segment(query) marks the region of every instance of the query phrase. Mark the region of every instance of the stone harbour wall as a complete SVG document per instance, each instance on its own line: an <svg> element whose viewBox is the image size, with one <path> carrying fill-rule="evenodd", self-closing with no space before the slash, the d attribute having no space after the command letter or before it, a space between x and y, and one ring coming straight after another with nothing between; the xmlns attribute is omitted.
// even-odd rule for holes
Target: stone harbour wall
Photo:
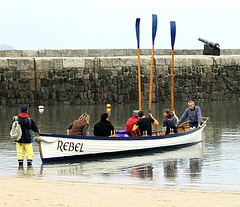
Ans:
<svg viewBox="0 0 240 207"><path fill-rule="evenodd" d="M137 49L57 49L44 49L42 50L0 50L0 57L35 57L99 57L132 56L137 56ZM191 49L193 50L185 49L175 49L174 52L175 55L202 55L203 53L203 49ZM240 55L240 49L221 49L221 55ZM155 49L154 54L157 55L171 55L171 50L169 49ZM141 55L151 55L152 51L151 49L140 49Z"/></svg>
<svg viewBox="0 0 240 207"><path fill-rule="evenodd" d="M0 105L14 105L27 104L31 105L35 104L39 105L68 104L87 104L110 103L126 103L138 101L138 79L137 75L138 63L137 56L133 55L129 56L116 56L112 55L111 57L0 57ZM220 100L227 99L240 100L240 55L228 55L214 56L192 55L175 55L174 62L174 93L175 101L179 100L184 101L191 99L196 100ZM152 100L153 102L170 100L171 86L171 55L155 55L153 71L153 87ZM151 62L151 55L145 55L141 54L141 75L142 101L147 102L149 97L149 89Z"/></svg>

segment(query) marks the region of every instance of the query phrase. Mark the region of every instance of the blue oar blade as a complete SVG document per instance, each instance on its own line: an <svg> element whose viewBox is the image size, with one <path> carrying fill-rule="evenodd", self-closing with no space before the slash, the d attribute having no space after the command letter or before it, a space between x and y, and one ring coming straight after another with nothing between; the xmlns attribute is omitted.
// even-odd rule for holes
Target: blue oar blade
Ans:
<svg viewBox="0 0 240 207"><path fill-rule="evenodd" d="M157 30L157 15L153 14L152 15L152 42L154 46L154 44Z"/></svg>
<svg viewBox="0 0 240 207"><path fill-rule="evenodd" d="M137 18L136 21L136 31L137 45L138 49L140 46L140 18Z"/></svg>
<svg viewBox="0 0 240 207"><path fill-rule="evenodd" d="M176 25L175 21L170 21L171 36L171 45L173 51L174 49L175 40L176 34Z"/></svg>

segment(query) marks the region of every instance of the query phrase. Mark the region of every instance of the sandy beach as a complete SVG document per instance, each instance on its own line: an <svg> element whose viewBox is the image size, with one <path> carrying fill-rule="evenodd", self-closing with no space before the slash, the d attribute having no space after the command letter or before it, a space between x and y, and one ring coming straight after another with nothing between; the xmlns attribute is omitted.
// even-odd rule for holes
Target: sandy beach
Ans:
<svg viewBox="0 0 240 207"><path fill-rule="evenodd" d="M207 191L162 189L149 187L135 186L106 185L100 184L71 183L46 181L18 178L0 178L0 200L1 206L26 207L35 206L33 207L54 206L58 207L61 206L67 207L72 206L81 206L116 207L135 206L139 207L154 206L162 206L170 207L168 206L187 207L193 206L202 207L210 206L219 207L236 207L240 206L240 192L219 192Z"/></svg>

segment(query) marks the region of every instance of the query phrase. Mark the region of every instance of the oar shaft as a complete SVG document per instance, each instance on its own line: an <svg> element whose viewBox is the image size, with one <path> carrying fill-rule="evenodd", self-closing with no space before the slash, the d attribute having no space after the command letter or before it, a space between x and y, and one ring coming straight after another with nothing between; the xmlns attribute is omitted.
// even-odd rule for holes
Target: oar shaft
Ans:
<svg viewBox="0 0 240 207"><path fill-rule="evenodd" d="M152 96L152 89L153 75L153 71L154 57L154 45L152 45L152 52L151 67L150 79L150 83L149 98L149 111L151 111Z"/></svg>
<svg viewBox="0 0 240 207"><path fill-rule="evenodd" d="M140 50L138 47L138 80L139 94L139 109L140 111L142 106L141 105L141 83L140 68Z"/></svg>
<svg viewBox="0 0 240 207"><path fill-rule="evenodd" d="M172 50L172 69L171 73L172 71L171 84L171 109L173 112L174 108L174 50Z"/></svg>

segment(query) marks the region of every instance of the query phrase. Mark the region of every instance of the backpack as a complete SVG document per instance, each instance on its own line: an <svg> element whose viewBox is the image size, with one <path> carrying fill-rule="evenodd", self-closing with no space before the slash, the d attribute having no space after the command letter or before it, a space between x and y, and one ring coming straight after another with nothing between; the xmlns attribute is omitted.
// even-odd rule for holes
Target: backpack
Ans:
<svg viewBox="0 0 240 207"><path fill-rule="evenodd" d="M10 131L10 138L16 141L19 141L21 139L22 135L22 129L20 124L19 123L19 117L17 116L13 122L12 127Z"/></svg>

